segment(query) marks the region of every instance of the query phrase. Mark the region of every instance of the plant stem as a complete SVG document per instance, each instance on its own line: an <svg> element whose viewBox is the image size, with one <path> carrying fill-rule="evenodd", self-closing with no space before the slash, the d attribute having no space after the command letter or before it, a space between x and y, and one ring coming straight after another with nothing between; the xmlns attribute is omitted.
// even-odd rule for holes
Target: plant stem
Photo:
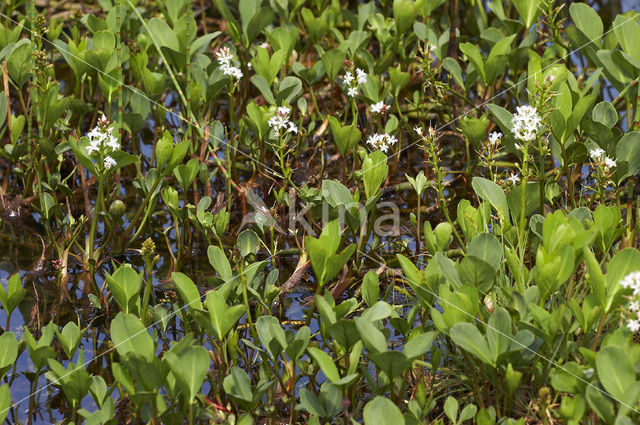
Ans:
<svg viewBox="0 0 640 425"><path fill-rule="evenodd" d="M546 215L544 210L545 198L545 173L544 154L542 138L540 136L538 139L539 157L540 155L539 162L539 169L540 199L540 214L544 216Z"/></svg>

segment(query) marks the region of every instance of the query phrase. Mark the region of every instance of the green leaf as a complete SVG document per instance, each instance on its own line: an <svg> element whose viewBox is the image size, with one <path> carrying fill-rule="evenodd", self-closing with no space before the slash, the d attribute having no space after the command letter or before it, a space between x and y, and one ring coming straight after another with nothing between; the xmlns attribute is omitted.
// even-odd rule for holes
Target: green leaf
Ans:
<svg viewBox="0 0 640 425"><path fill-rule="evenodd" d="M228 307L224 297L219 291L209 291L206 296L205 300L211 323L216 332L216 336L220 341L224 338L245 312L244 306L240 305Z"/></svg>
<svg viewBox="0 0 640 425"><path fill-rule="evenodd" d="M406 33L408 29L412 27L415 20L417 16L417 11L413 0L393 0L393 15L396 25L398 34L402 34Z"/></svg>
<svg viewBox="0 0 640 425"><path fill-rule="evenodd" d="M609 346L600 350L596 356L596 368L598 373L598 377L604 388L614 399L621 400L628 400L632 403L636 400L629 400L629 392L636 382L634 366L628 353L624 348L616 346Z"/></svg>
<svg viewBox="0 0 640 425"><path fill-rule="evenodd" d="M485 363L494 367L495 367L495 363L487 342L475 325L467 322L460 323L457 323L450 328L450 335L452 340L462 348L470 353Z"/></svg>
<svg viewBox="0 0 640 425"><path fill-rule="evenodd" d="M149 19L148 28L153 39L157 42L160 47L167 47L172 50L178 52L181 50L179 41L177 35L164 19L156 17Z"/></svg>
<svg viewBox="0 0 640 425"><path fill-rule="evenodd" d="M166 129L163 135L156 144L155 148L156 168L159 170L163 170L164 166L169 163L172 157L173 151L173 138L169 132ZM167 172L172 170L166 170Z"/></svg>
<svg viewBox="0 0 640 425"><path fill-rule="evenodd" d="M187 164L181 164L176 167L173 171L174 175L180 186L183 192L187 192L189 188L195 179L198 173L199 169L199 163L198 159L194 158L189 160Z"/></svg>
<svg viewBox="0 0 640 425"><path fill-rule="evenodd" d="M603 420L603 423L613 423L614 419L614 405L610 398L602 393L601 389L594 386L586 386L586 398L590 408Z"/></svg>
<svg viewBox="0 0 640 425"><path fill-rule="evenodd" d="M153 359L155 352L153 340L149 334L147 329L137 317L130 314L120 312L112 321L110 326L111 338L116 349L120 356L125 356L131 352L135 353L141 356L149 362Z"/></svg>
<svg viewBox="0 0 640 425"><path fill-rule="evenodd" d="M379 352L378 353L387 351L387 340L380 330L367 320L361 317L355 317L354 320L359 333L366 348L373 353Z"/></svg>
<svg viewBox="0 0 640 425"><path fill-rule="evenodd" d="M408 340L403 348L403 352L409 360L415 359L421 356L425 353L430 350L431 347L436 334L435 332L426 332L419 335Z"/></svg>
<svg viewBox="0 0 640 425"><path fill-rule="evenodd" d="M32 48L30 40L27 38L23 38L14 45L7 60L7 70L10 77L19 89L22 87L30 77L33 64L32 53Z"/></svg>
<svg viewBox="0 0 640 425"><path fill-rule="evenodd" d="M352 125L348 126L342 126L339 120L330 115L328 119L333 137L340 152L343 157L350 153L362 138L362 134L358 128Z"/></svg>
<svg viewBox="0 0 640 425"><path fill-rule="evenodd" d="M332 382L336 382L340 380L340 376L337 368L335 364L333 359L326 353L318 348L314 347L308 347L307 350L309 354L319 366L325 376Z"/></svg>
<svg viewBox="0 0 640 425"><path fill-rule="evenodd" d="M537 18L540 11L539 8L541 4L541 0L513 0L513 4L514 4L519 14L523 20L526 28L530 28L533 23Z"/></svg>
<svg viewBox="0 0 640 425"><path fill-rule="evenodd" d="M212 245L207 249L208 258L210 263L223 281L226 283L231 281L233 277L231 266L223 250L217 246Z"/></svg>
<svg viewBox="0 0 640 425"><path fill-rule="evenodd" d="M20 275L16 272L9 279L6 291L3 285L0 285L0 302L8 315L10 315L15 308L20 304L26 294L26 290L22 288Z"/></svg>
<svg viewBox="0 0 640 425"><path fill-rule="evenodd" d="M280 354L287 346L286 336L277 318L272 316L261 316L257 319L255 327L261 342L273 359L277 359Z"/></svg>
<svg viewBox="0 0 640 425"><path fill-rule="evenodd" d="M467 249L467 255L472 255L483 260L495 270L499 270L502 257L502 247L496 237L489 233L480 233L473 238Z"/></svg>
<svg viewBox="0 0 640 425"><path fill-rule="evenodd" d="M122 310L126 313L138 313L140 305L140 299L139 295L142 284L142 274L137 273L130 264L123 264L111 275L107 273L106 278L111 293Z"/></svg>
<svg viewBox="0 0 640 425"><path fill-rule="evenodd" d="M447 416L453 423L457 423L457 421L459 406L458 401L454 397L448 396L444 404L444 411Z"/></svg>
<svg viewBox="0 0 640 425"><path fill-rule="evenodd" d="M282 49L274 52L270 58L268 52L264 47L259 47L254 58L250 61L257 75L261 76L266 82L269 87L271 85L285 63L288 56L288 52Z"/></svg>
<svg viewBox="0 0 640 425"><path fill-rule="evenodd" d="M462 76L462 70L458 62L454 59L450 57L443 58L442 64L443 68L451 75L456 83L461 87L465 87L464 80Z"/></svg>
<svg viewBox="0 0 640 425"><path fill-rule="evenodd" d="M621 181L628 177L636 174L640 169L640 132L636 131L626 133L616 144L616 161L626 161L628 166L627 172L620 177L619 181Z"/></svg>
<svg viewBox="0 0 640 425"><path fill-rule="evenodd" d="M251 77L251 81L254 86L259 89L260 92L267 102L272 105L276 105L276 101L270 88L269 84L262 76L258 75L254 75Z"/></svg>
<svg viewBox="0 0 640 425"><path fill-rule="evenodd" d="M587 38L587 39L595 42L599 47L603 32L603 24L601 18L595 10L585 3L572 3L569 9L570 15L576 26Z"/></svg>
<svg viewBox="0 0 640 425"><path fill-rule="evenodd" d="M387 164L387 155L380 151L376 150L368 154L365 158L362 164L362 176L365 189L366 198L369 199L376 195L381 185L385 180L387 176L389 168Z"/></svg>
<svg viewBox="0 0 640 425"><path fill-rule="evenodd" d="M12 332L6 332L0 336L0 379L3 378L10 369L14 364L18 356L18 343L15 336Z"/></svg>
<svg viewBox="0 0 640 425"><path fill-rule="evenodd" d="M364 276L362 286L362 297L366 304L370 307L374 305L378 300L380 291L379 284L379 278L375 271L371 270Z"/></svg>
<svg viewBox="0 0 640 425"><path fill-rule="evenodd" d="M364 425L401 425L405 424L405 420L400 410L393 402L386 398L378 396L366 404L363 411Z"/></svg>
<svg viewBox="0 0 640 425"><path fill-rule="evenodd" d="M482 199L489 202L501 218L505 219L509 210L506 197L502 189L494 182L481 177L474 177L472 181L472 186L477 195Z"/></svg>
<svg viewBox="0 0 640 425"><path fill-rule="evenodd" d="M172 272L171 277L181 298L185 304L185 306L201 310L203 308L198 289L190 278L185 274L178 272Z"/></svg>
<svg viewBox="0 0 640 425"><path fill-rule="evenodd" d="M292 76L288 76L283 78L278 87L278 91L276 99L276 105L289 105L299 96L302 91L302 82L299 78Z"/></svg>
<svg viewBox="0 0 640 425"><path fill-rule="evenodd" d="M487 76L484 65L482 57L478 49L478 47L471 43L466 42L459 45L460 50L467 58L481 77L484 83L487 84Z"/></svg>
<svg viewBox="0 0 640 425"><path fill-rule="evenodd" d="M229 375L224 378L223 387L227 394L236 399L248 403L252 403L253 399L253 395L251 379L245 371L238 366L234 366L231 370Z"/></svg>
<svg viewBox="0 0 640 425"><path fill-rule="evenodd" d="M191 346L182 351L179 356L172 352L167 352L163 360L167 362L172 372L176 377L187 396L189 403L193 403L196 396L199 392L203 382L209 369L210 359L208 352L203 346Z"/></svg>
<svg viewBox="0 0 640 425"><path fill-rule="evenodd" d="M4 423L5 419L9 412L12 403L10 389L9 384L5 384L0 387L0 423Z"/></svg>
<svg viewBox="0 0 640 425"><path fill-rule="evenodd" d="M633 16L618 15L613 23L612 29L613 28L623 51L637 61L640 61L640 43L637 42L640 40L640 28L638 25L638 20L637 16Z"/></svg>
<svg viewBox="0 0 640 425"><path fill-rule="evenodd" d="M592 113L592 119L604 125L608 128L612 128L617 122L619 118L618 114L615 108L611 103L606 101L603 101L594 106Z"/></svg>
<svg viewBox="0 0 640 425"><path fill-rule="evenodd" d="M325 69L328 77L330 81L335 81L338 74L343 67L344 60L346 59L345 53L336 49L332 49L327 51L323 54L321 59Z"/></svg>
<svg viewBox="0 0 640 425"><path fill-rule="evenodd" d="M399 351L392 350L370 354L371 360L375 363L379 370L385 373L390 380L392 380L401 375L406 370L411 367L411 363L403 352Z"/></svg>
<svg viewBox="0 0 640 425"><path fill-rule="evenodd" d="M244 257L250 254L256 254L260 248L260 240L257 234L252 230L246 229L237 236L236 245L240 251L240 254Z"/></svg>

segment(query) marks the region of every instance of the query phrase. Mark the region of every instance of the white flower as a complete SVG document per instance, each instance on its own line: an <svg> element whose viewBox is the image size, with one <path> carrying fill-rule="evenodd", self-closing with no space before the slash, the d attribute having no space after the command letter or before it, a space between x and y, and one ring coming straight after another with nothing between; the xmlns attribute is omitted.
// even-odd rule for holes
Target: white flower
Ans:
<svg viewBox="0 0 640 425"><path fill-rule="evenodd" d="M290 115L291 110L289 107L283 106L277 108L277 115L284 117L288 117L289 113Z"/></svg>
<svg viewBox="0 0 640 425"><path fill-rule="evenodd" d="M109 169L116 165L117 164L115 160L110 156L106 156L104 159L104 167L105 169Z"/></svg>
<svg viewBox="0 0 640 425"><path fill-rule="evenodd" d="M99 152L105 148L107 148L112 151L120 150L120 144L118 138L113 133L114 129L110 125L107 119L103 116L98 121L97 126L87 133L87 137L89 140L89 144L86 149L89 155Z"/></svg>
<svg viewBox="0 0 640 425"><path fill-rule="evenodd" d="M595 148L597 149L590 150L589 154L592 159L592 160L596 161L601 160L605 152L604 150L600 148Z"/></svg>
<svg viewBox="0 0 640 425"><path fill-rule="evenodd" d="M420 126L416 126L415 128L414 126L414 131L419 135L417 136L424 137L423 128Z"/></svg>
<svg viewBox="0 0 640 425"><path fill-rule="evenodd" d="M506 181L515 186L520 180L520 178L518 174L516 173L511 173L509 177L506 178Z"/></svg>
<svg viewBox="0 0 640 425"><path fill-rule="evenodd" d="M345 85L349 85L353 82L354 78L351 72L352 71L347 71L344 76L343 81Z"/></svg>
<svg viewBox="0 0 640 425"><path fill-rule="evenodd" d="M611 158L607 156L604 160L604 164L606 168L612 168L616 166L616 161Z"/></svg>
<svg viewBox="0 0 640 425"><path fill-rule="evenodd" d="M640 271L636 271L628 274L620 281L620 285L626 288L640 289Z"/></svg>
<svg viewBox="0 0 640 425"><path fill-rule="evenodd" d="M388 108L386 104L382 101L381 101L371 105L370 111L371 109L371 112L380 114L386 112Z"/></svg>
<svg viewBox="0 0 640 425"><path fill-rule="evenodd" d="M270 46L269 45L267 42L264 42L260 44L259 47L266 49Z"/></svg>
<svg viewBox="0 0 640 425"><path fill-rule="evenodd" d="M231 60L234 56L230 53L230 49L227 47L222 47L216 54L219 65L229 65Z"/></svg>
<svg viewBox="0 0 640 425"><path fill-rule="evenodd" d="M379 150L383 152L387 152L389 148L397 142L397 138L391 135L377 133L372 135L368 138L366 143L370 145L375 149Z"/></svg>
<svg viewBox="0 0 640 425"><path fill-rule="evenodd" d="M94 139L90 139L90 143L87 147L87 153L90 155L100 150L100 144L99 140Z"/></svg>
<svg viewBox="0 0 640 425"><path fill-rule="evenodd" d="M216 51L217 60L224 75L231 76L237 80L241 79L243 75L242 71L238 68L230 64L233 57L228 47L222 47L217 53Z"/></svg>
<svg viewBox="0 0 640 425"><path fill-rule="evenodd" d="M513 116L512 121L513 126L511 130L516 138L522 141L531 141L536 138L541 122L541 118L538 114L536 108L527 105L517 107L517 113Z"/></svg>
<svg viewBox="0 0 640 425"><path fill-rule="evenodd" d="M640 302L637 300L635 300L629 303L629 309L632 311L639 312L640 310Z"/></svg>
<svg viewBox="0 0 640 425"><path fill-rule="evenodd" d="M108 139L105 144L113 151L119 150L120 148L120 144L118 138L112 134L112 132L113 128L109 128L109 133L107 139Z"/></svg>
<svg viewBox="0 0 640 425"><path fill-rule="evenodd" d="M497 145L503 136L503 134L499 132L493 132L489 134L489 142L492 144Z"/></svg>
<svg viewBox="0 0 640 425"><path fill-rule="evenodd" d="M280 136L282 129L286 133L291 132L297 134L298 132L298 127L294 123L290 121L290 117L291 109L288 107L282 106L284 107L278 107L275 115L271 117L268 121L268 125L272 128L276 137Z"/></svg>
<svg viewBox="0 0 640 425"><path fill-rule="evenodd" d="M232 66L228 64L222 64L220 68L223 72L224 76L225 75L231 76L237 80L241 79L243 75L242 71L238 68L234 66Z"/></svg>
<svg viewBox="0 0 640 425"><path fill-rule="evenodd" d="M636 320L631 320L627 323L627 327L631 332L635 333L639 331L640 329L640 320L634 319Z"/></svg>
<svg viewBox="0 0 640 425"><path fill-rule="evenodd" d="M356 70L356 78L351 71L346 71L346 72L343 78L343 85L347 90L347 94L349 97L353 97L357 96L358 92L358 86L361 84L365 84L367 80L367 75L362 69L358 68ZM354 84L354 79L356 80Z"/></svg>

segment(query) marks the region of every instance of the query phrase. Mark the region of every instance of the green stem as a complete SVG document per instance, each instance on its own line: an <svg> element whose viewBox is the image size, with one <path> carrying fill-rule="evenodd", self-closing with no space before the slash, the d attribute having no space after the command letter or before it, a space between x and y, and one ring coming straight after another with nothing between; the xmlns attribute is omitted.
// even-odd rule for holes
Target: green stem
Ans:
<svg viewBox="0 0 640 425"><path fill-rule="evenodd" d="M418 194L417 201L416 227L417 231L416 238L416 254L420 255L421 239L421 234L420 230L421 224L421 194ZM422 261L421 257L418 258L419 263L423 262Z"/></svg>
<svg viewBox="0 0 640 425"><path fill-rule="evenodd" d="M152 289L152 261L150 261L150 258L145 258L146 267L146 282L145 291L143 299L141 314L141 318L143 322L146 326L147 321L146 320L147 311L149 303L150 296Z"/></svg>
<svg viewBox="0 0 640 425"><path fill-rule="evenodd" d="M129 226L125 230L122 237L123 242L124 240L125 242L129 235L132 231L140 217L145 209L149 209L150 200L158 186L162 180L162 176L161 174L157 176L155 181L153 185L138 208L134 216L131 220ZM145 220L148 215L148 211L145 215ZM140 226L142 229L144 221ZM136 234L140 231L140 228Z"/></svg>
<svg viewBox="0 0 640 425"><path fill-rule="evenodd" d="M544 154L542 138L538 138L539 157L540 155L539 162L539 170L540 198L539 203L540 201L540 214L544 216L546 215L544 210L545 196L545 173Z"/></svg>

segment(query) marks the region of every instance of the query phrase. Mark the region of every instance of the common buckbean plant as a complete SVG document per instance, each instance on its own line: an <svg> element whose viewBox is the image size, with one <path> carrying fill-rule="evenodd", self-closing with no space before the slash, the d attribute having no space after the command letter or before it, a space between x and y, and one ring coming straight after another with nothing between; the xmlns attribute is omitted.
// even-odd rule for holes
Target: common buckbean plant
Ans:
<svg viewBox="0 0 640 425"><path fill-rule="evenodd" d="M0 424L444 425L630 425L640 423L640 186L640 2L629 0L562 1L558 0L107 0L77 1L3 0L0 11Z"/></svg>

